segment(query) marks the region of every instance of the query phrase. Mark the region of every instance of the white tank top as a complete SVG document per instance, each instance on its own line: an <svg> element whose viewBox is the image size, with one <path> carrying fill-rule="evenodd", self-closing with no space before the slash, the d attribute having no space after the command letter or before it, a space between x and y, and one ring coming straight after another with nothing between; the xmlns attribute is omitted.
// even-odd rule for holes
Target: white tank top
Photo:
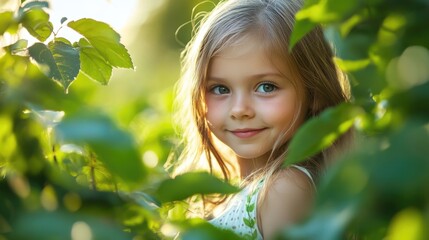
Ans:
<svg viewBox="0 0 429 240"><path fill-rule="evenodd" d="M263 185L264 179L262 179L256 184L250 184L243 188L241 191L231 198L223 212L208 222L221 229L228 229L247 239L263 239L258 227L257 216L257 202L260 190ZM306 174L310 179L314 186L314 182L308 170L302 167L295 165L291 165Z"/></svg>

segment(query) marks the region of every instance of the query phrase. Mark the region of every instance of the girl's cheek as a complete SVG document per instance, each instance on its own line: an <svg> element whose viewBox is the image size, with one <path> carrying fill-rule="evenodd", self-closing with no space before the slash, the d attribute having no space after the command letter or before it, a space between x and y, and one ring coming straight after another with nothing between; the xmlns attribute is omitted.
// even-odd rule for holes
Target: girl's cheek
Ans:
<svg viewBox="0 0 429 240"><path fill-rule="evenodd" d="M224 114L222 112L222 107L215 104L209 104L211 105L207 105L207 109L206 118L209 123L210 128L215 128L221 121L222 123L222 116L224 116Z"/></svg>

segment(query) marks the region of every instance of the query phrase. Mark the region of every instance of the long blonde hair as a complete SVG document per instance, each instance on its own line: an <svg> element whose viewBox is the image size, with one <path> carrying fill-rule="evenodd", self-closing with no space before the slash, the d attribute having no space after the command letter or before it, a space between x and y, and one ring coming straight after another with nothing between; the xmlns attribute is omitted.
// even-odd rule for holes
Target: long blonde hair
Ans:
<svg viewBox="0 0 429 240"><path fill-rule="evenodd" d="M304 89L301 95L305 97L306 108L308 112L304 113L306 120L317 115L325 109L349 100L348 86L344 76L338 69L333 60L334 55L330 45L326 42L321 28L317 27L309 33L289 52L288 45L295 20L294 15L302 6L302 1L298 0L228 0L220 3L207 15L200 21L195 34L182 53L182 75L177 85L175 106L177 110L175 118L182 134L183 148L180 155L174 162L176 173L205 168L211 172L215 169L220 170L222 177L227 180L233 175L228 160L223 158L212 138L206 118L205 94L206 90L206 76L211 58L227 47L231 46L247 35L256 32L266 46L268 52L274 54L282 60L285 64L289 64L298 76L294 81L300 81L299 85ZM302 164L313 174L317 176L326 161L344 140L340 139L333 146ZM272 150L277 153L263 171L266 174L271 175L280 169L284 158L287 152L287 143Z"/></svg>

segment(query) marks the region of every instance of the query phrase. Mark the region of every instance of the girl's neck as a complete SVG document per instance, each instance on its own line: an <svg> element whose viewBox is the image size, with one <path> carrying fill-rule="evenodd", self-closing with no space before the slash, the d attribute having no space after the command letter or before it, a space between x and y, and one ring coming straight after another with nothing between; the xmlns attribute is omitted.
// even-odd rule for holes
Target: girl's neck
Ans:
<svg viewBox="0 0 429 240"><path fill-rule="evenodd" d="M266 167L268 158L269 158L270 153L267 154L262 156L254 159L247 159L241 158L238 156L236 156L237 167L238 167L240 179L243 180L250 176L252 174L265 167Z"/></svg>

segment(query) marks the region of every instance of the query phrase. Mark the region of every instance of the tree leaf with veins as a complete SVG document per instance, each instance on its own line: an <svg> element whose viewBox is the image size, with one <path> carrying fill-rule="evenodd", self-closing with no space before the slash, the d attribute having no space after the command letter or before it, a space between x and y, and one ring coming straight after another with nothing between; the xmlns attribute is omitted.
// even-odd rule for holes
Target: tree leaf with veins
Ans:
<svg viewBox="0 0 429 240"><path fill-rule="evenodd" d="M94 80L99 82L104 85L107 85L111 77L112 71L112 67L100 53L86 40L86 39L82 38L79 40L80 52L81 70L85 75Z"/></svg>
<svg viewBox="0 0 429 240"><path fill-rule="evenodd" d="M70 85L79 73L80 67L79 51L75 48L68 44L63 41L52 41L47 46L42 43L36 43L29 48L29 53L32 58L38 63L49 67L49 71L47 74L47 76L59 82L63 87L66 91Z"/></svg>
<svg viewBox="0 0 429 240"><path fill-rule="evenodd" d="M134 67L130 56L125 46L120 43L120 35L107 24L102 22L87 18L71 21L66 25L79 33L85 37L88 41L104 58L110 64L115 67L124 68L132 68Z"/></svg>

